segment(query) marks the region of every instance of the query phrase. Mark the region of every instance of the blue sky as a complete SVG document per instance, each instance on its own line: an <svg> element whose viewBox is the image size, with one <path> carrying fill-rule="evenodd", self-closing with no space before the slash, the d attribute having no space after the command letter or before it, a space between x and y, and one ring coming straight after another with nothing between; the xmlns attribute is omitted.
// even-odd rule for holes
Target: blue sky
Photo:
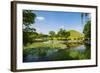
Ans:
<svg viewBox="0 0 100 73"><path fill-rule="evenodd" d="M49 31L55 31L55 32L59 31L60 28L62 28L66 30L76 30L82 33L82 32L84 25L83 23L82 25L81 18L81 13L77 12L63 12L49 11L34 11L32 12L36 14L36 17L35 22L32 26L32 27L37 29L35 30L39 33L48 34Z"/></svg>

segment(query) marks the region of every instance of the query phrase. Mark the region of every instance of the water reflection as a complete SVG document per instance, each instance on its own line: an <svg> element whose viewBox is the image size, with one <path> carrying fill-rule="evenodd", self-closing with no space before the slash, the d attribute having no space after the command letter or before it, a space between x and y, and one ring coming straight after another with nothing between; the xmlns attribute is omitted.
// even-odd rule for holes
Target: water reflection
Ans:
<svg viewBox="0 0 100 73"><path fill-rule="evenodd" d="M90 44L82 43L67 43L66 46L68 46L64 49L56 48L50 48L46 47L41 49L42 48L34 48L24 49L23 54L23 62L32 62L47 61L54 61L69 60L77 60L90 59L91 57L91 53Z"/></svg>

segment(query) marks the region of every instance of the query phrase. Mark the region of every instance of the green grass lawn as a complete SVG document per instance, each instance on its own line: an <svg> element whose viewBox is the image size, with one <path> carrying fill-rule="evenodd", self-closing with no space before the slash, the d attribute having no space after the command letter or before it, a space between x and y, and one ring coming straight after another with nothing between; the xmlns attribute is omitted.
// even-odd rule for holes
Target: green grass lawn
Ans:
<svg viewBox="0 0 100 73"><path fill-rule="evenodd" d="M57 43L45 43L41 42L39 43L35 43L29 44L26 46L24 46L24 49L31 48L56 48L63 49L67 47L65 44Z"/></svg>

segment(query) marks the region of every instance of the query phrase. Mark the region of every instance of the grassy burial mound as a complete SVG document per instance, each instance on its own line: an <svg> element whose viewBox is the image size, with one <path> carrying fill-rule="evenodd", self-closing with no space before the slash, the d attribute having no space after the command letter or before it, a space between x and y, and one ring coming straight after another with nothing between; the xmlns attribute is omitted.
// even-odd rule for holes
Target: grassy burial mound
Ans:
<svg viewBox="0 0 100 73"><path fill-rule="evenodd" d="M79 42L84 40L84 34L81 33L75 30L68 30L70 31L66 31L70 33L70 36L67 37L67 40L70 42Z"/></svg>

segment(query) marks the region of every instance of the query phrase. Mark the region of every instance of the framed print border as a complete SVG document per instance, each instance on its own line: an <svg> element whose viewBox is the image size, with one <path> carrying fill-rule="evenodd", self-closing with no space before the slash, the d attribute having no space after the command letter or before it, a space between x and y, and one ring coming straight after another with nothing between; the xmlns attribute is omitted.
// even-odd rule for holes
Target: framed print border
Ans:
<svg viewBox="0 0 100 73"><path fill-rule="evenodd" d="M45 70L60 69L64 69L73 68L77 68L92 67L96 67L98 64L98 51L97 47L98 45L97 40L98 42L98 36L97 38L98 34L98 30L97 32L98 23L97 25L98 19L97 17L98 15L97 16L98 12L97 14L98 10L97 6L82 5L67 4L62 4L54 3L50 3L38 2L34 2L20 1L12 1L11 4L11 71L15 72L24 71L32 71L41 70ZM96 35L96 41L95 42L96 46L96 50L95 55L96 53L95 57L96 55L95 60L95 64L91 65L87 65L77 66L71 66L57 67L43 68L37 68L23 69L17 69L17 65L18 67L17 62L17 58L18 60L17 53L17 46L18 48L17 43L18 39L17 38L17 4L26 4L30 5L28 4L33 5L31 4L36 5L52 6L67 7L77 7L88 8L92 8L96 10L95 13L96 11L96 18L95 19L96 21L95 25L96 23L95 27L96 26L95 30L96 29L95 37Z"/></svg>

